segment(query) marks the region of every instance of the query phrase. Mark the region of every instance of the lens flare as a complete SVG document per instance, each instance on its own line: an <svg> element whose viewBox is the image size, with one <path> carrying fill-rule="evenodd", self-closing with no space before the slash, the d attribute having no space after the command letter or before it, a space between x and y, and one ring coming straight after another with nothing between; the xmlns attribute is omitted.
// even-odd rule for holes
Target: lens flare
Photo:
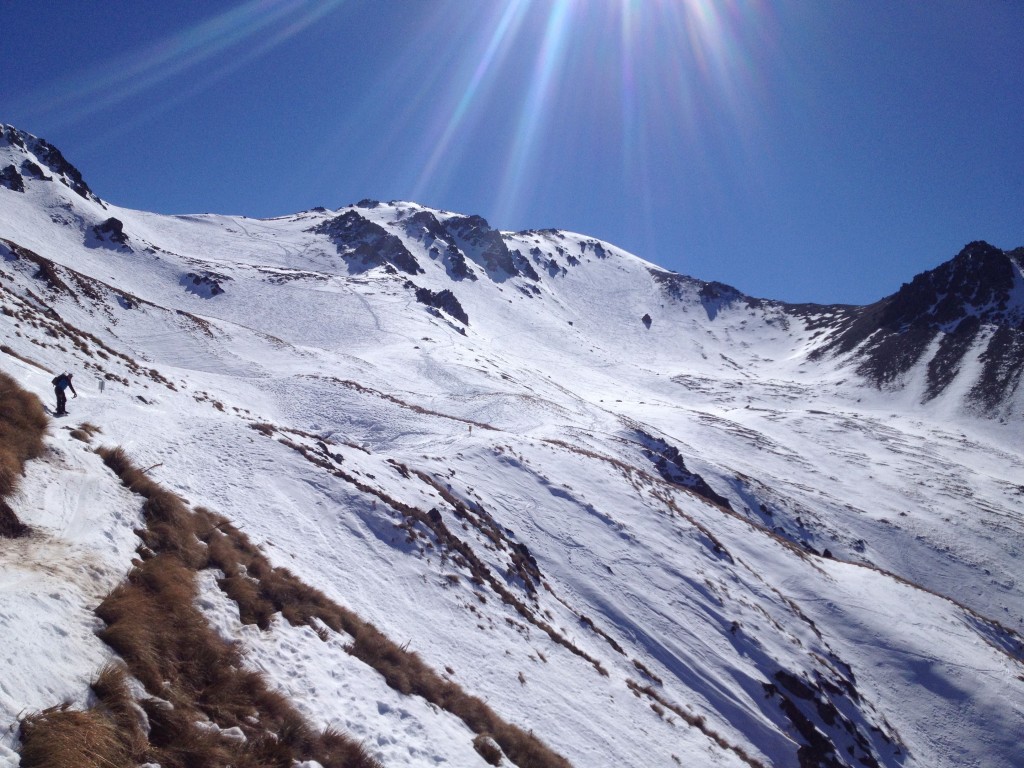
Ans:
<svg viewBox="0 0 1024 768"><path fill-rule="evenodd" d="M548 19L529 88L521 106L518 124L503 176L503 181L497 201L497 209L502 219L510 218L521 196L523 186L530 162L534 154L538 131L543 121L551 117L553 102L552 91L555 85L556 76L562 69L567 35L572 17L570 13L573 3L567 1L554 3Z"/></svg>
<svg viewBox="0 0 1024 768"><path fill-rule="evenodd" d="M484 199L474 204L498 222L516 222L545 175L545 163L578 151L577 164L603 164L642 200L655 193L651 185L652 168L674 154L690 153L690 163L709 163L727 136L739 163L744 155L744 131L762 102L757 59L771 49L771 14L766 0L512 0L499 4L472 4L451 0L434 6L441 22L425 25L421 41L410 41L400 77L411 78L409 63L450 31L451 19L462 19L462 29L471 31L459 52L446 51L447 67L416 73L421 91L428 93L433 116L417 128L422 146L407 153L416 166L411 187L416 200L452 198L452 173L480 147L473 130L483 125L492 132L493 154L502 158ZM422 119L421 105L406 112L410 119ZM394 125L393 136L404 135L401 126ZM503 117L496 130L494 114Z"/></svg>
<svg viewBox="0 0 1024 768"><path fill-rule="evenodd" d="M149 90L213 60L217 55L232 51L230 60L206 68L175 96L154 111L159 112L243 66L293 37L343 4L344 0L250 0L230 10L163 39L143 50L134 52L90 72L57 83L22 109L27 114L47 119L57 126L73 124Z"/></svg>
<svg viewBox="0 0 1024 768"><path fill-rule="evenodd" d="M480 95L485 82L492 80L520 25L529 6L528 0L514 0L506 6L489 38L487 47L473 71L472 79L465 87L454 110L421 173L413 191L414 199L418 199L436 173L439 165L450 150L454 139L462 127L468 113Z"/></svg>

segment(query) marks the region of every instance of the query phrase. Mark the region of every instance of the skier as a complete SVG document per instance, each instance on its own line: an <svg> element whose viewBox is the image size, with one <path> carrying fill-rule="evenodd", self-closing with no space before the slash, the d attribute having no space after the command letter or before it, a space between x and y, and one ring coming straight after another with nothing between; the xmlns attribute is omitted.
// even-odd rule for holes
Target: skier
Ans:
<svg viewBox="0 0 1024 768"><path fill-rule="evenodd" d="M73 376L70 372L65 372L56 377L52 381L56 396L57 403L55 415L60 416L67 414L65 407L66 401L65 389L70 388L75 398L77 398L77 393L74 388L72 381Z"/></svg>

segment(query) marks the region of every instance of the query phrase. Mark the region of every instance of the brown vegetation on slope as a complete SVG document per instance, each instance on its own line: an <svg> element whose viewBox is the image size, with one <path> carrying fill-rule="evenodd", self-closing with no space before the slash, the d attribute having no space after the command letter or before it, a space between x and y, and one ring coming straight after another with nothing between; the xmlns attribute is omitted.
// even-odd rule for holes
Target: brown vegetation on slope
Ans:
<svg viewBox="0 0 1024 768"><path fill-rule="evenodd" d="M308 624L326 639L326 631L317 622L336 632L344 632L353 638L346 650L382 675L389 686L405 695L417 695L462 719L474 733L491 738L511 762L524 768L569 768L569 763L532 734L504 721L482 700L465 692L460 686L436 673L417 654L397 644L372 625L333 601L322 592L303 583L287 569L274 567L250 540L225 519L199 507L195 514L205 522L200 537L208 544L209 562L226 574L219 584L238 605L242 620L266 628L273 614L280 612L291 624Z"/></svg>
<svg viewBox="0 0 1024 768"><path fill-rule="evenodd" d="M361 745L331 729L318 733L304 720L285 695L271 689L261 674L245 668L237 645L222 638L196 609L196 570L207 566L206 548L196 535L203 520L187 508L182 500L135 468L121 449L99 449L99 453L127 487L142 496L146 528L139 533L144 543L128 577L102 602L95 612L108 624L98 635L123 657L127 670L108 666L93 685L99 704L84 712L58 707L23 718L21 729L23 766L134 766L148 761L169 768L230 765L239 768L292 765L295 761L315 760L327 768L381 768ZM126 673L141 681L148 695L137 703L130 693Z"/></svg>
<svg viewBox="0 0 1024 768"><path fill-rule="evenodd" d="M453 562L469 570L474 584L490 587L504 603L512 607L521 616L549 636L551 640L593 665L598 674L608 677L608 672L597 659L580 648L538 615L534 610L515 595L474 552L471 546L456 536L444 522L437 510L425 511L394 498L380 489L359 480L306 446L285 437L278 441L293 449L311 463L352 485L362 492L373 496L402 516L404 520L400 527L414 539L416 525L429 532L443 554L451 557ZM264 424L253 424L253 428L268 436L274 436L274 428ZM411 470L403 464L391 462L404 477L410 477ZM417 471L416 475L433 487L438 488L436 481ZM519 550L521 567L526 567L528 551ZM516 571L525 580L534 578L523 571ZM467 509L464 505L460 509L456 508L456 515ZM294 430L287 430L295 434L303 434ZM539 569L535 578L540 579ZM532 595L536 590L528 590Z"/></svg>
<svg viewBox="0 0 1024 768"><path fill-rule="evenodd" d="M491 737L510 761L524 768L569 768L570 764L533 735L502 720L484 701L465 692L456 684L438 675L416 653L399 646L373 626L283 568L274 567L255 545L227 520L204 508L189 510L181 499L157 484L131 462L122 449L99 449L100 454L127 487L146 498L143 510L148 528L141 532L148 555L97 611L110 625L102 636L125 657L131 670L156 697L167 698L165 681L185 670L197 674L179 685L206 692L195 698L201 712L223 727L246 727L239 701L251 703L264 728L276 729L265 721L274 706L264 703L256 689L257 674L249 672L224 683L210 677L221 667L237 665L234 648L212 633L225 650L201 636L185 638L184 646L168 645L173 640L135 637L154 633L152 627L168 625L166 602L195 610L181 572L211 567L223 571L220 587L238 604L241 620L266 628L277 611L292 624L311 626L324 638L328 629L352 636L349 652L379 672L391 687L406 695L417 695L461 718L474 733ZM341 753L341 735L329 730L313 739L313 754L324 743ZM190 635L201 631L184 607L171 621ZM149 605L160 604L163 618L142 616L146 609L136 606L141 592L151 591ZM309 733L289 724L286 716L281 733L299 731L298 746L305 747ZM331 755L316 758L327 768L337 765L362 766L362 762L329 762ZM158 665L169 653L180 660L168 670ZM166 767L180 764L163 759L158 762ZM279 706L289 706L283 697L279 697ZM210 658L220 659L210 669Z"/></svg>
<svg viewBox="0 0 1024 768"><path fill-rule="evenodd" d="M569 768L569 763L532 734L502 720L484 701L465 692L459 685L438 675L413 651L403 648L351 611L335 602L322 592L303 583L288 568L274 567L244 533L224 518L204 508L189 511L182 501L134 466L122 450L99 449L100 455L130 489L146 498L143 509L148 529L141 533L146 546L154 555L133 572L135 581L148 582L144 568L168 553L192 568L218 567L225 575L218 584L238 604L241 621L268 629L272 615L278 611L292 625L308 625L324 638L328 629L351 636L348 651L381 674L389 686L406 695L416 694L461 719L475 733L488 736L501 746L506 758L522 768ZM126 652L138 655L139 678L146 683L145 670L153 663L144 654L126 646ZM128 621L134 613L128 597L120 621ZM115 635L114 642L122 642L119 635L130 630L114 630L115 625L108 629Z"/></svg>
<svg viewBox="0 0 1024 768"><path fill-rule="evenodd" d="M44 450L44 438L49 422L41 402L35 395L21 388L13 378L0 372L0 537L14 538L24 535L28 530L5 501L17 488L23 473L24 464L27 460L41 456Z"/></svg>

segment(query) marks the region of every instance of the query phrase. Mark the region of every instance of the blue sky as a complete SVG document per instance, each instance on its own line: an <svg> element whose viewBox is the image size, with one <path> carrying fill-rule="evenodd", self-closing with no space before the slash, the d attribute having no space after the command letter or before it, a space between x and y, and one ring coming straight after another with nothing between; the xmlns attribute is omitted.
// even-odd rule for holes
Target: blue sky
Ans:
<svg viewBox="0 0 1024 768"><path fill-rule="evenodd" d="M978 238L1007 249L1024 245L1024 3L1017 0L383 0L252 0L59 2L4 0L0 4L0 120L49 139L78 167L96 192L117 205L167 213L210 212L274 217L319 205L333 208L365 198L414 200L429 206L482 215L502 229L557 227L600 237L672 270L733 285L752 295L796 301L869 303Z"/></svg>

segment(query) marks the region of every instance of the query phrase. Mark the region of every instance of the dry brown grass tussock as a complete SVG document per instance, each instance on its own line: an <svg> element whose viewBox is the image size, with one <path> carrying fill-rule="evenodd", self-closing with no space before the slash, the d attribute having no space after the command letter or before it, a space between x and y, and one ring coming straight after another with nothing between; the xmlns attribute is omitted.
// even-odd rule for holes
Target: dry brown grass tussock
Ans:
<svg viewBox="0 0 1024 768"><path fill-rule="evenodd" d="M27 534L28 529L17 517L5 500L16 491L23 473L25 461L42 456L45 449L44 438L50 422L38 397L21 388L13 378L0 372L0 537L13 538Z"/></svg>
<svg viewBox="0 0 1024 768"><path fill-rule="evenodd" d="M20 724L21 768L128 768L133 765L119 736L116 724L100 710L78 711L64 705L44 710L23 719Z"/></svg>
<svg viewBox="0 0 1024 768"><path fill-rule="evenodd" d="M70 436L83 442L90 443L94 435L103 432L99 427L88 422L84 422L77 428L70 432Z"/></svg>

